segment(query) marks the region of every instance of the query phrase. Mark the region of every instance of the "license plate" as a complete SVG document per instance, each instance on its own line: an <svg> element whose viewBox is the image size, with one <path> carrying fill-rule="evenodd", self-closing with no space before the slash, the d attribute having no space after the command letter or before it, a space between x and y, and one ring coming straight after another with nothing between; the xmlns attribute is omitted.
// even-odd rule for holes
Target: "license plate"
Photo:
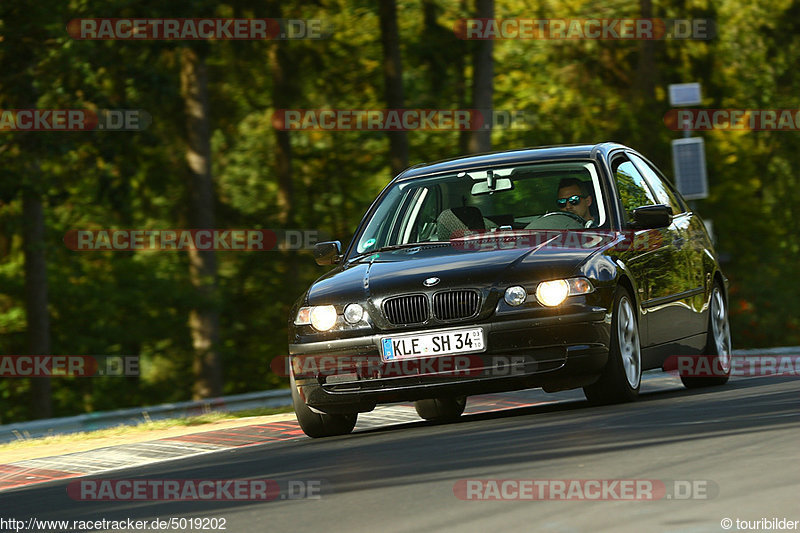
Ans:
<svg viewBox="0 0 800 533"><path fill-rule="evenodd" d="M480 352L485 350L483 331L480 327L468 329L445 331L422 334L395 336L381 339L383 361L391 361L444 355Z"/></svg>

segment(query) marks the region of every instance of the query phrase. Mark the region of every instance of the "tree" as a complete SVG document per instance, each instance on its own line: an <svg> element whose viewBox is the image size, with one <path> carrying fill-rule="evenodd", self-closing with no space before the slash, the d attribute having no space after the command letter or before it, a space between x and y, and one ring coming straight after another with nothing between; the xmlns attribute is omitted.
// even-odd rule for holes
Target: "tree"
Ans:
<svg viewBox="0 0 800 533"><path fill-rule="evenodd" d="M493 109L494 71L494 61L493 57L494 43L493 38L477 41L473 57L473 78L472 83L473 107L486 114L485 119L489 121ZM473 130L469 142L469 151L474 152L490 152L492 145L491 138L492 128ZM476 18L483 19L494 19L494 0L476 0Z"/></svg>
<svg viewBox="0 0 800 533"><path fill-rule="evenodd" d="M28 351L32 355L51 355L50 322L48 306L48 287L45 250L45 225L43 208L40 192L27 187L23 192L23 237L25 249L25 281ZM34 399L33 410L34 415L39 418L48 418L52 414L50 377L34 379L32 386Z"/></svg>
<svg viewBox="0 0 800 533"><path fill-rule="evenodd" d="M379 13L382 45L383 51L383 67L386 103L388 109L402 109L404 105L404 97L402 73L402 63L400 53L400 42L397 23L396 0L384 0L379 3ZM390 162L393 175L397 175L408 166L408 153L409 149L407 133L404 131L388 132L390 144Z"/></svg>
<svg viewBox="0 0 800 533"><path fill-rule="evenodd" d="M24 283L26 350L30 355L51 355L51 344L45 230L43 195L47 188L47 178L42 176L39 159L52 147L45 141L41 142L36 136L42 134L2 132L12 138L2 148L9 151L4 166L12 185L4 187L11 198L22 197L22 231L24 255ZM42 71L42 64L52 44L46 39L47 33L38 21L38 17L53 7L43 3L34 7L32 11L21 5L4 5L1 14L5 50L0 56L0 65L5 72L14 73L6 78L7 84L0 85L0 108L32 109L38 106L37 76ZM51 383L49 378L35 378L31 382L32 404L32 415L38 419L52 416Z"/></svg>
<svg viewBox="0 0 800 533"><path fill-rule="evenodd" d="M215 200L211 166L208 84L207 70L204 57L192 47L186 45L181 51L181 93L184 100L186 119L186 161L189 167L189 220L194 229L213 229L215 225L214 204ZM193 396L197 399L221 395L222 389L222 369L218 350L219 336L219 314L217 306L217 265L214 251L189 250L190 280L198 295L198 301L190 313L189 321L193 345L195 351L193 367L195 378Z"/></svg>

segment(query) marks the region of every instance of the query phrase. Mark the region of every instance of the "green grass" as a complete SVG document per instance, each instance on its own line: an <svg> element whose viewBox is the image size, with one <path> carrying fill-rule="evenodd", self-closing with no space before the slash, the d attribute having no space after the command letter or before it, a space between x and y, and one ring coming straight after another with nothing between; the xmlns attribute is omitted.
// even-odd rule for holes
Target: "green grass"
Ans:
<svg viewBox="0 0 800 533"><path fill-rule="evenodd" d="M35 438L24 438L13 442L0 444L0 451L40 445L65 443L137 434L149 431L167 429L176 427L199 426L226 420L265 416L293 412L291 405L277 408L257 408L234 412L213 412L195 416L144 422L137 425L124 425L92 431Z"/></svg>

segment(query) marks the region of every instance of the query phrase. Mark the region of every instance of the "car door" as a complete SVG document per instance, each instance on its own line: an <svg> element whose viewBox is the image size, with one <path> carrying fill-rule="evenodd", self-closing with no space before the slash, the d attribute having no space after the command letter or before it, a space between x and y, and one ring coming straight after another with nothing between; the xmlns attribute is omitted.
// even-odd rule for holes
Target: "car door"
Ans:
<svg viewBox="0 0 800 533"><path fill-rule="evenodd" d="M684 270L684 285L679 302L686 312L681 323L681 329L675 332L678 339L706 332L706 320L703 314L705 282L703 247L698 244L698 228L702 223L673 190L662 174L656 167L636 153L628 152L629 156L652 189L658 202L671 207L674 215L672 223L675 233L674 245L677 265Z"/></svg>
<svg viewBox="0 0 800 533"><path fill-rule="evenodd" d="M675 338L675 332L685 328L685 323L690 316L680 300L687 284L685 263L676 251L676 244L680 244L681 236L680 224L673 221L668 227L648 230L634 230L631 226L634 208L661 203L640 172L626 153L616 153L611 160L611 168L616 184L626 230L633 232L631 239L633 249L622 259L635 278L640 303L643 313L640 329L646 332L642 340L643 348L669 342Z"/></svg>

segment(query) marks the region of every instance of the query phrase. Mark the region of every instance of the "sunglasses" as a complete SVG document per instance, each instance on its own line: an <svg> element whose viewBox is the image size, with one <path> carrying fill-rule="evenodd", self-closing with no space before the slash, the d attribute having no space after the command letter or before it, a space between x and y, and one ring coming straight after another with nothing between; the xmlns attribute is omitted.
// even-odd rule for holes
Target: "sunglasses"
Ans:
<svg viewBox="0 0 800 533"><path fill-rule="evenodd" d="M566 206L567 202L574 206L579 204L582 198L588 197L584 195L574 195L568 198L560 198L556 200L557 205L562 208Z"/></svg>

